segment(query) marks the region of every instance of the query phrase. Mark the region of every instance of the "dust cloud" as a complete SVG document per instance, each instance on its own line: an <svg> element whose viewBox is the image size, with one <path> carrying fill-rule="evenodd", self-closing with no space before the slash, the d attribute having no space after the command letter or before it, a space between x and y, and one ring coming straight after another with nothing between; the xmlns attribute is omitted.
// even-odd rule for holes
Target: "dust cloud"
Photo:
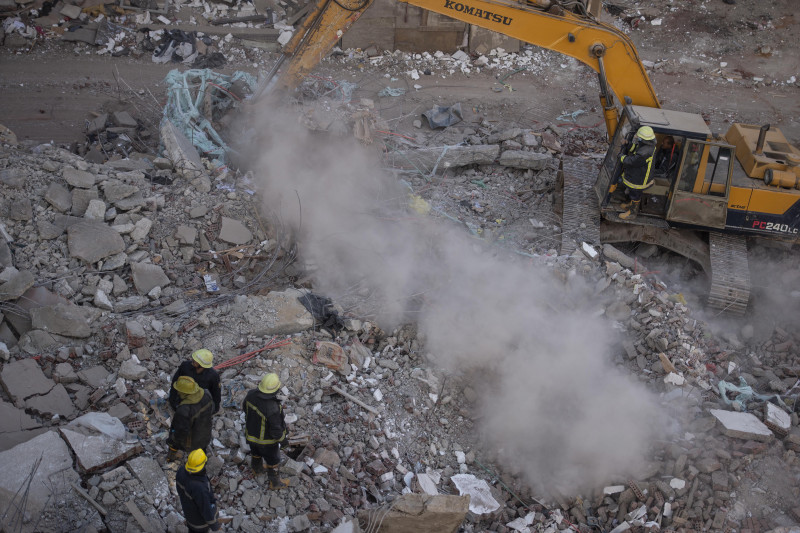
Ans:
<svg viewBox="0 0 800 533"><path fill-rule="evenodd" d="M430 362L459 375L472 375L472 388L479 394L477 428L486 452L535 486L554 483L564 491L584 489L632 473L642 464L662 415L652 394L616 370L609 360L616 337L608 322L596 317L599 304L591 300L591 291L574 275L565 283L554 276L552 269L494 252L450 222L421 216L408 209L409 189L380 170L377 149L363 147L351 140L311 134L294 118L274 113L258 122L262 137L252 166L259 174L266 209L294 228L302 261L315 267L315 291L338 300L356 291L381 299L379 322L384 325L416 320Z"/></svg>

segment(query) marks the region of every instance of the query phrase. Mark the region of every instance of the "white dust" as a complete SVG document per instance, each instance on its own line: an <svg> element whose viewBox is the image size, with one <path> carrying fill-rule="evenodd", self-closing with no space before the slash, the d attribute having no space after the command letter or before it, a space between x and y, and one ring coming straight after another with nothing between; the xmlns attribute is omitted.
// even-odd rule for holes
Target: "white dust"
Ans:
<svg viewBox="0 0 800 533"><path fill-rule="evenodd" d="M381 297L381 324L417 320L430 361L444 369L473 376L472 387L479 394L476 433L484 440L485 457L496 458L537 486L554 483L567 492L607 482L610 476L631 474L645 459L661 416L652 393L616 369L610 361L616 338L609 323L595 313L600 305L576 275L566 284L553 275L552 269L497 253L470 237L463 227L429 216L420 216L407 208L409 189L381 171L378 150L364 148L352 140L310 133L293 120L273 111L257 128L264 134L252 167L260 174L265 207L295 229L302 261L315 266L314 291L334 298L364 288Z"/></svg>

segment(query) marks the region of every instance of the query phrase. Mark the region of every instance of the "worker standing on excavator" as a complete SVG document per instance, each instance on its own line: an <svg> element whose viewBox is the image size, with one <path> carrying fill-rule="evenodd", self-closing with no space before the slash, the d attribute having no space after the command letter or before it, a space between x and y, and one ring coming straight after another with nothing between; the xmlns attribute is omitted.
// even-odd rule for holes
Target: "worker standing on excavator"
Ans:
<svg viewBox="0 0 800 533"><path fill-rule="evenodd" d="M243 403L243 410L245 414L245 436L251 450L251 464L253 471L256 475L264 473L262 458L265 463L269 482L269 489L281 489L288 486L288 480L279 479L278 468L280 461L280 443L284 441L286 436L286 426L280 401L277 397L277 393L281 386L280 380L277 374L269 373L263 376L257 389L253 389L247 394Z"/></svg>
<svg viewBox="0 0 800 533"><path fill-rule="evenodd" d="M634 142L626 149L620 160L622 167L622 181L626 187L626 192L630 201L621 205L626 211L618 216L624 220L636 219L639 209L643 191L652 185L651 173L656 146L656 139L654 131L648 126L643 126L638 129L634 138Z"/></svg>

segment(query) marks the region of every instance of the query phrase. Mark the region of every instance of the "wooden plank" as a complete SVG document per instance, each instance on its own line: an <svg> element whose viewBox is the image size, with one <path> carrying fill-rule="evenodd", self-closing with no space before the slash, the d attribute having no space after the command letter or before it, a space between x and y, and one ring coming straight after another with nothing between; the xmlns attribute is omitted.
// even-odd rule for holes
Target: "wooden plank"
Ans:
<svg viewBox="0 0 800 533"><path fill-rule="evenodd" d="M150 522L141 512L136 505L133 500L129 500L124 504L128 510L146 533L155 533L152 526Z"/></svg>
<svg viewBox="0 0 800 533"><path fill-rule="evenodd" d="M101 515L106 516L107 512L104 507L103 507L92 498L89 496L90 495L75 483L71 483L72 488L81 496L89 502Z"/></svg>

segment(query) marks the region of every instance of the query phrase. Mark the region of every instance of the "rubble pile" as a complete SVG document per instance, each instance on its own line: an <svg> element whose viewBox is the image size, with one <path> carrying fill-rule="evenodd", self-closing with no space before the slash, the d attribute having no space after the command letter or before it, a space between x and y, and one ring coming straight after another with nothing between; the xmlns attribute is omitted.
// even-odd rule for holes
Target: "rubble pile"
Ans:
<svg viewBox="0 0 800 533"><path fill-rule="evenodd" d="M418 531L440 531L435 524L458 523L466 531L544 531L591 523L607 530L640 526L690 530L765 529L798 520L774 509L793 509L798 496L796 484L761 511L743 497L757 474L753 466L767 459L796 474L800 439L798 426L796 334L776 328L773 337L757 345L733 338L718 339L667 286L641 270L641 263L612 247L581 246L573 255L528 254L553 269L568 287L577 276L593 285L607 319L627 333L614 362L659 392L677 430L648 454L651 463L636 479L613 479L590 494L563 495L553 486L540 493L520 477L509 473L475 440L476 385L464 376L447 376L430 366L414 325L384 332L373 323L343 314L343 328L324 328L300 301L307 289L292 288L289 280L304 277L284 237L251 207L248 194L206 176L181 176L167 159L152 158L150 170L91 162L57 147L39 146L32 149L6 148L0 156L0 186L3 196L0 290L3 411L2 450L30 470L30 458L15 458L38 438L69 453L67 491L77 509L72 524L111 530L183 530L174 484L176 464L165 463L169 411L166 399L173 370L193 349L211 348L217 365L241 353L276 346L222 370L223 406L215 421L208 469L226 526L235 531L327 531L360 518L363 527L384 515ZM462 205L473 189L487 195L494 178L499 188L525 183L537 198L553 187L556 126L536 132L447 129L443 135L476 140L469 144L542 156L541 168L512 170L502 181L494 164L451 166L457 188L448 192L462 209L451 218L494 217L502 195L472 198ZM291 440L281 468L292 484L286 492L269 492L247 465L240 403L268 370L279 373ZM494 254L496 241L477 220L466 224ZM442 499L470 493L469 510ZM23 482L22 474L8 479L6 489L14 493ZM49 524L62 518L59 509L40 513ZM426 524L417 524L413 509L423 509ZM437 203L430 189L420 191L432 205Z"/></svg>

